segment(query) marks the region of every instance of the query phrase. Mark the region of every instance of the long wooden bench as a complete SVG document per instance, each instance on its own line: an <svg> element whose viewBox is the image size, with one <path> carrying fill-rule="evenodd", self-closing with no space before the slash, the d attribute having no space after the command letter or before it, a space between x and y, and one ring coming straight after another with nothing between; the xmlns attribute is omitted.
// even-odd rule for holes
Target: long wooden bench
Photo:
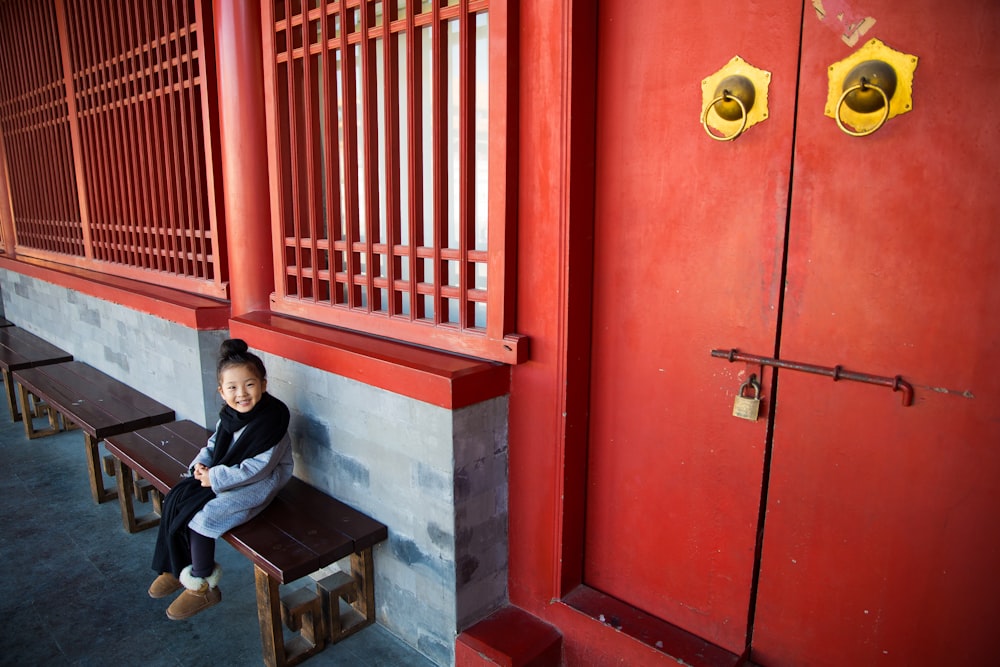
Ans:
<svg viewBox="0 0 1000 667"><path fill-rule="evenodd" d="M33 367L70 361L74 358L70 353L23 329L12 326L0 326L0 371L5 385L8 405L12 421L21 421L22 415L17 403L15 383L12 379L12 372Z"/></svg>
<svg viewBox="0 0 1000 667"><path fill-rule="evenodd" d="M91 490L95 502L100 503L116 498L117 491L105 488L99 449L100 442L108 437L141 428L175 420L175 414L173 410L114 378L80 361L69 361L14 371L13 378L18 385L22 405L29 405L29 395L36 397L84 432ZM31 418L24 418L25 434L30 439L51 434L59 429L51 420L48 428L36 429Z"/></svg>
<svg viewBox="0 0 1000 667"><path fill-rule="evenodd" d="M373 546L387 538L386 526L294 477L262 513L222 537L253 562L264 664L274 667L296 664L369 625L375 621ZM108 437L104 445L113 456L124 528L131 532L156 525L156 516L136 520L135 502L138 494L134 485L136 475L155 487L151 501L155 515L166 492L180 479L211 432L190 421L177 421ZM350 572L337 571L316 581L314 587L304 586L282 597L279 588L318 571L350 556ZM296 634L286 643L282 626Z"/></svg>

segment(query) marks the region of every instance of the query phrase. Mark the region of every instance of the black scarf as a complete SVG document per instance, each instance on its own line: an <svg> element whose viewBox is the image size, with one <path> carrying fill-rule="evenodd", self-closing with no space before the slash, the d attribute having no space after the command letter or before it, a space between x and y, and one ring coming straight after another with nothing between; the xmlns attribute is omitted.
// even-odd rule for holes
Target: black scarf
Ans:
<svg viewBox="0 0 1000 667"><path fill-rule="evenodd" d="M286 433L290 417L286 405L265 392L261 399L249 412L241 413L225 405L220 412L220 422L216 433L212 460L209 467L220 465L233 466L262 453L276 445ZM190 564L190 549L187 526L192 517L216 495L211 488L201 486L201 482L193 477L182 479L164 498L152 566L157 573L171 572L177 577L183 568ZM234 433L245 427L246 429L234 445L233 440Z"/></svg>
<svg viewBox="0 0 1000 667"><path fill-rule="evenodd" d="M289 422L289 412L284 403L265 392L258 403L249 412L241 413L226 405L220 410L220 419L213 451L213 459L210 466L223 465L231 466L258 455L274 446L286 433ZM231 448L234 433L245 427L248 428L238 440L235 447Z"/></svg>

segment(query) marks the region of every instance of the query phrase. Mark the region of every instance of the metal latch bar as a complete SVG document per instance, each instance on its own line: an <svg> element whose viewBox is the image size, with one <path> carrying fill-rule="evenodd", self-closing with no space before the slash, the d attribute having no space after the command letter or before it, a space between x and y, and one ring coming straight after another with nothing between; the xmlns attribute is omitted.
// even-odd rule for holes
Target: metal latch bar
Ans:
<svg viewBox="0 0 1000 667"><path fill-rule="evenodd" d="M742 353L735 349L726 350L716 349L711 351L713 357L728 359L731 363L737 361L798 371L832 377L834 381L843 380L855 381L889 387L894 391L902 391L902 406L908 406L913 404L913 387L900 376L888 377L860 373L844 370L842 366L828 367Z"/></svg>

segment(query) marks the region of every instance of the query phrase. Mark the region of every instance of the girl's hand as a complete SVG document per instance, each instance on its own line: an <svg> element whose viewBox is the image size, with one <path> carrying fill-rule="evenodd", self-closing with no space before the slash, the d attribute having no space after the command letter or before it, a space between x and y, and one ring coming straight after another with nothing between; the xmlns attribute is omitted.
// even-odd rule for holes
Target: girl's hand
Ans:
<svg viewBox="0 0 1000 667"><path fill-rule="evenodd" d="M203 487L210 487L211 483L209 477L209 468L203 464L199 463L195 465L193 476L200 482Z"/></svg>

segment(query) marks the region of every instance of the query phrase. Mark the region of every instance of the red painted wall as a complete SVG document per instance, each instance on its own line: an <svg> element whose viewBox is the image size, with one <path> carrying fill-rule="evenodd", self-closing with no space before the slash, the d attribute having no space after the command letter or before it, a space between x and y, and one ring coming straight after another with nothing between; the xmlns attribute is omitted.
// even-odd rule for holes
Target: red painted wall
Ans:
<svg viewBox="0 0 1000 667"><path fill-rule="evenodd" d="M517 330L532 339L531 361L513 368L510 404L510 601L558 628L562 634L565 664L650 664L665 656L556 600L580 584L582 573L582 524L589 341L586 336L569 337L569 331L589 331L593 206L593 162L596 2L553 2L520 4L519 139L518 255L519 277Z"/></svg>
<svg viewBox="0 0 1000 667"><path fill-rule="evenodd" d="M585 481L589 339L576 333L590 329L591 242L593 227L594 52L598 2L561 0L546 3L522 2L520 9L519 97L518 292L517 331L531 339L531 361L513 367L510 401L510 531L510 602L556 628L563 636L563 663L570 665L676 664L674 660L563 602L582 583L582 518Z"/></svg>

